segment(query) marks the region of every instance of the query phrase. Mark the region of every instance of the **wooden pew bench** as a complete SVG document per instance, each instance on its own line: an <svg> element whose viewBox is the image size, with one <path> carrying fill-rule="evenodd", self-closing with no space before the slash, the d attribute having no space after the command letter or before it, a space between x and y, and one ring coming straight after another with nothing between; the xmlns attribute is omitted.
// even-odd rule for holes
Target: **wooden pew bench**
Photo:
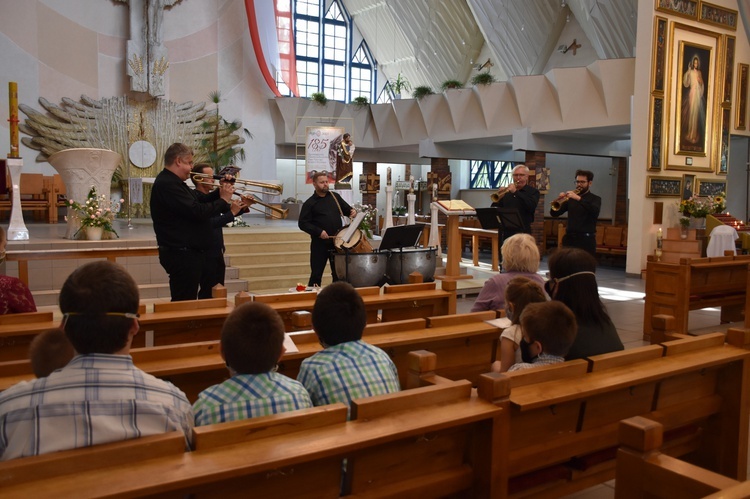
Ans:
<svg viewBox="0 0 750 499"><path fill-rule="evenodd" d="M652 332L651 317L657 315L672 315L675 319L675 329L680 332L687 332L689 311L710 307L721 307L721 323L743 320L744 311L748 308L750 298L748 273L750 273L750 255L732 256L692 259L684 258L678 263L656 262L653 256L648 256L646 280L646 290L644 312L644 340L649 341ZM745 317L746 325L750 317Z"/></svg>
<svg viewBox="0 0 750 499"><path fill-rule="evenodd" d="M487 230L480 227L459 227L459 232L461 236L470 238L472 255L472 264L479 267L479 253L482 241L489 241L491 245L492 257L492 271L499 271L499 245L498 247L499 236L497 230Z"/></svg>
<svg viewBox="0 0 750 499"><path fill-rule="evenodd" d="M663 449L664 435L663 425L647 418L638 416L621 421L619 427L619 449L617 453L616 478L616 497L635 498L643 497L667 499L677 497L684 499L701 498L720 491L723 498L746 497L750 496L750 481L742 482L691 464L671 456Z"/></svg>
<svg viewBox="0 0 750 499"><path fill-rule="evenodd" d="M747 467L750 372L750 351L735 345L746 345L748 334L726 335L733 344L726 344L724 334L716 333L696 338L690 338L548 366L503 374L491 373L480 376L478 391L483 398L492 399L501 407L508 408L510 433L507 454L508 493L511 498L532 495L562 496L614 478L619 420L641 415L662 423L669 436L668 447L671 452L735 479L745 480ZM506 397L488 394L497 378L507 378L511 386L510 395ZM411 372L410 385L430 382L430 373L424 376Z"/></svg>
<svg viewBox="0 0 750 499"><path fill-rule="evenodd" d="M451 379L468 379L475 383L495 359L495 353L501 330L484 322L494 317L492 311L467 314L427 318L368 325L363 333L365 341L384 349L397 366L401 385L406 386L410 351L428 349L440 354L439 374ZM219 340L131 349L131 355L137 367L157 377L171 382L185 392L191 402L195 401L202 390L227 379L229 375L225 363L219 354ZM293 378L297 376L301 362L321 349L317 336L312 332L290 334L300 352L286 353L279 363L279 372ZM16 383L34 378L30 363L24 356L23 360L0 362L0 390L4 390Z"/></svg>
<svg viewBox="0 0 750 499"><path fill-rule="evenodd" d="M347 422L347 406L338 404L198 428L194 428L194 452L180 452L176 445L183 439L179 433L93 447L0 463L0 480L4 497L103 497L181 496L334 497L345 495L434 497L448 495L483 498L501 497L505 485L495 466L505 445L501 422L503 411L491 402L472 396L471 384L466 381L446 381L438 385L353 401L352 420ZM346 459L345 477L342 463Z"/></svg>

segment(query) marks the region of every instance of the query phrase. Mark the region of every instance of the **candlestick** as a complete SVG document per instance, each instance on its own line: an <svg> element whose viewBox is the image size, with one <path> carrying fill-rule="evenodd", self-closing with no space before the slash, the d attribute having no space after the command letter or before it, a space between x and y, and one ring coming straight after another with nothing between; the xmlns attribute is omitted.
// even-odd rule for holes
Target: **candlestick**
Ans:
<svg viewBox="0 0 750 499"><path fill-rule="evenodd" d="M409 180L410 184L409 193L413 193L414 191L414 177L412 176L410 176Z"/></svg>
<svg viewBox="0 0 750 499"><path fill-rule="evenodd" d="M662 247L663 237L663 233L662 228L659 228L657 232L657 249L659 249L659 251ZM660 256L658 253L657 256Z"/></svg>
<svg viewBox="0 0 750 499"><path fill-rule="evenodd" d="M388 167L387 170L387 186L391 186L392 185L391 180L391 167Z"/></svg>
<svg viewBox="0 0 750 499"><path fill-rule="evenodd" d="M17 82L9 82L9 106L10 116L8 121L10 122L10 153L8 154L8 158L19 158L19 152L18 111L18 101Z"/></svg>

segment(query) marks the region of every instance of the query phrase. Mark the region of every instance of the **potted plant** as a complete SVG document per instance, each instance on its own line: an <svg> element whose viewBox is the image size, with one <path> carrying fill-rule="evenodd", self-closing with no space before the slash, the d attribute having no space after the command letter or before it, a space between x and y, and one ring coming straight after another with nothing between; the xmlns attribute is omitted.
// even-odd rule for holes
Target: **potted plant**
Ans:
<svg viewBox="0 0 750 499"><path fill-rule="evenodd" d="M679 222L681 230L680 234L680 238L683 239L687 239L688 231L688 229L690 225L690 218L688 217L682 216L684 217L680 217Z"/></svg>
<svg viewBox="0 0 750 499"><path fill-rule="evenodd" d="M369 101L367 97L363 96L359 96L354 98L353 103L358 107L362 108L368 105Z"/></svg>
<svg viewBox="0 0 750 499"><path fill-rule="evenodd" d="M488 85L495 82L496 78L488 71L486 72L478 73L472 77L471 81L472 85L476 86L481 85Z"/></svg>
<svg viewBox="0 0 750 499"><path fill-rule="evenodd" d="M441 90L444 91L448 89L458 89L463 88L463 84L459 81L457 80L447 80L443 82L441 86Z"/></svg>
<svg viewBox="0 0 750 499"><path fill-rule="evenodd" d="M390 87L394 94L394 99L400 99L403 92L408 92L411 90L411 86L407 79L400 73L398 73L397 78L389 82Z"/></svg>
<svg viewBox="0 0 750 499"><path fill-rule="evenodd" d="M124 201L122 198L113 208L109 199L104 195L97 195L96 188L92 186L85 201L82 204L70 199L65 200L66 205L74 210L74 217L78 218L81 223L80 227L73 235L74 239L83 230L88 240L101 240L104 232L108 232L112 233L119 238L119 236L111 224Z"/></svg>
<svg viewBox="0 0 750 499"><path fill-rule="evenodd" d="M432 87L425 85L415 87L412 96L415 99L420 100L425 96L434 94Z"/></svg>
<svg viewBox="0 0 750 499"><path fill-rule="evenodd" d="M311 94L310 99L315 102L321 105L325 105L328 101L328 99L324 93L322 92L316 92Z"/></svg>
<svg viewBox="0 0 750 499"><path fill-rule="evenodd" d="M208 116L201 124L201 128L205 135L199 142L196 152L196 163L205 161L211 164L215 172L219 172L223 167L234 164L236 159L245 160L245 153L244 148L237 146L245 141L237 132L241 130L245 136L252 139L253 135L246 128L242 128L242 123L238 119L230 122L222 118L219 112L219 105L221 101L221 95L219 91L209 93L209 100L216 105L215 113Z"/></svg>

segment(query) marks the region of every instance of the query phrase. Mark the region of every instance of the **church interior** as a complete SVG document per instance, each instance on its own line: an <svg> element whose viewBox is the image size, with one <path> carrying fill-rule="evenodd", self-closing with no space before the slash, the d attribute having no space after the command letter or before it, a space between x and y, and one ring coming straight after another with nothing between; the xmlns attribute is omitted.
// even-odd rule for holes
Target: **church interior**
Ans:
<svg viewBox="0 0 750 499"><path fill-rule="evenodd" d="M749 350L750 260L737 271L716 270L702 292L697 281L669 281L664 268L690 267L689 258L720 265L707 248L724 227L733 234L729 247L741 260L750 246L750 127L748 121L750 49L750 2L739 0L263 0L0 0L0 66L4 68L0 98L0 172L0 222L8 233L7 256L0 273L22 279L48 323L60 322L59 290L72 271L96 257L122 263L138 284L144 315L170 305L169 279L160 261L148 202L168 146L178 141L193 147L196 163L209 162L217 175L238 166L236 186L261 202L223 229L226 269L224 287L184 327L201 339L241 300L309 291L310 237L297 226L303 202L314 195L313 171L330 170L331 189L355 208L374 211L368 226L376 249L390 229L417 223L423 228L411 251L427 257L431 293L450 293L449 314L469 314L481 287L498 272L498 229L482 227L476 209L490 207L492 196L512 182L513 166L527 165L530 184L542 193L529 230L542 256L538 274L549 279L548 255L563 244L566 219L550 216L559 194L574 189L578 169L594 173L590 190L602 199L596 227L599 294L629 357L612 358L558 375L568 378L610 369L657 370L653 355L674 356L670 372L616 386L607 397L586 399L601 412L590 417L574 394L528 407L513 399L513 389L533 399L529 383L565 383L542 377L504 384L493 378L472 378L474 401L494 390L494 403L509 415L495 418L495 425L516 423L528 409L526 433L548 424L536 444L502 457L473 440L460 467L442 472L434 448L413 455L438 462L435 481L408 479L370 493L390 496L413 494L459 497L630 497L636 489L616 486L636 465L617 454L617 423L632 416L664 417L664 454L679 456L724 476L699 494L745 484L736 497L750 496L748 454L750 358L733 351L738 344ZM542 457L546 438L590 449L598 435L608 448L546 468L543 475L528 460ZM117 212L104 234L89 237L71 200L83 204L94 188L100 202ZM327 459L352 453L383 475L392 473L386 450L344 441ZM162 489L147 480L136 496L173 491L211 493L211 477L184 488ZM477 413L469 431L514 447L520 437L491 432ZM20 351L13 338L24 327L0 320L0 350ZM678 497L682 486L658 474L632 481L663 483L655 497ZM679 295L686 288L684 318L667 318L682 305L649 303L649 295ZM333 495L366 492L377 479L360 477L340 490L334 478ZM157 321L142 337L142 349L174 347L174 338L160 344ZM697 422L678 415L694 400L705 401L711 412ZM281 476L308 458L295 456L259 470ZM288 313L288 332L310 329L309 315ZM686 202L711 200L711 212L688 217ZM241 495L241 471L222 484L227 495ZM718 442L707 457L696 459L700 437ZM300 466L302 476L324 491L324 476ZM696 356L694 372L682 357L699 347L712 359ZM35 490L33 478L14 484L14 495ZM700 346L662 347L665 341L702 340ZM378 421L389 409L357 407ZM716 385L731 378L727 388L706 388L706 371ZM387 277L378 269L368 287L381 286ZM76 485L52 481L50 486L73 493ZM277 489L302 498L299 484ZM635 442L635 436L622 429L620 444ZM18 359L0 353L0 369ZM417 283L404 273L390 284ZM438 376L452 377L437 356ZM558 428L561 413L573 429ZM340 145L343 133L351 134L351 145ZM252 482L270 494L276 486ZM627 455L656 451L660 444ZM608 410L623 417L607 421ZM409 363L409 376L422 382ZM321 150L315 144L338 140ZM326 269L323 287L333 280ZM573 439L588 430L587 441Z"/></svg>

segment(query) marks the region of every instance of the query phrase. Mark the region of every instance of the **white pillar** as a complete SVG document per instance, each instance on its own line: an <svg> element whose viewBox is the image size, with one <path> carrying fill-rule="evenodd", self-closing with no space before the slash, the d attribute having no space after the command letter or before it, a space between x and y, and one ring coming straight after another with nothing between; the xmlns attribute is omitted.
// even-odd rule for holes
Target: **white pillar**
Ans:
<svg viewBox="0 0 750 499"><path fill-rule="evenodd" d="M22 158L7 158L6 163L10 174L12 189L12 203L10 223L7 232L7 240L12 241L29 240L29 232L24 223L21 203L20 188L21 173L23 166L23 162Z"/></svg>

